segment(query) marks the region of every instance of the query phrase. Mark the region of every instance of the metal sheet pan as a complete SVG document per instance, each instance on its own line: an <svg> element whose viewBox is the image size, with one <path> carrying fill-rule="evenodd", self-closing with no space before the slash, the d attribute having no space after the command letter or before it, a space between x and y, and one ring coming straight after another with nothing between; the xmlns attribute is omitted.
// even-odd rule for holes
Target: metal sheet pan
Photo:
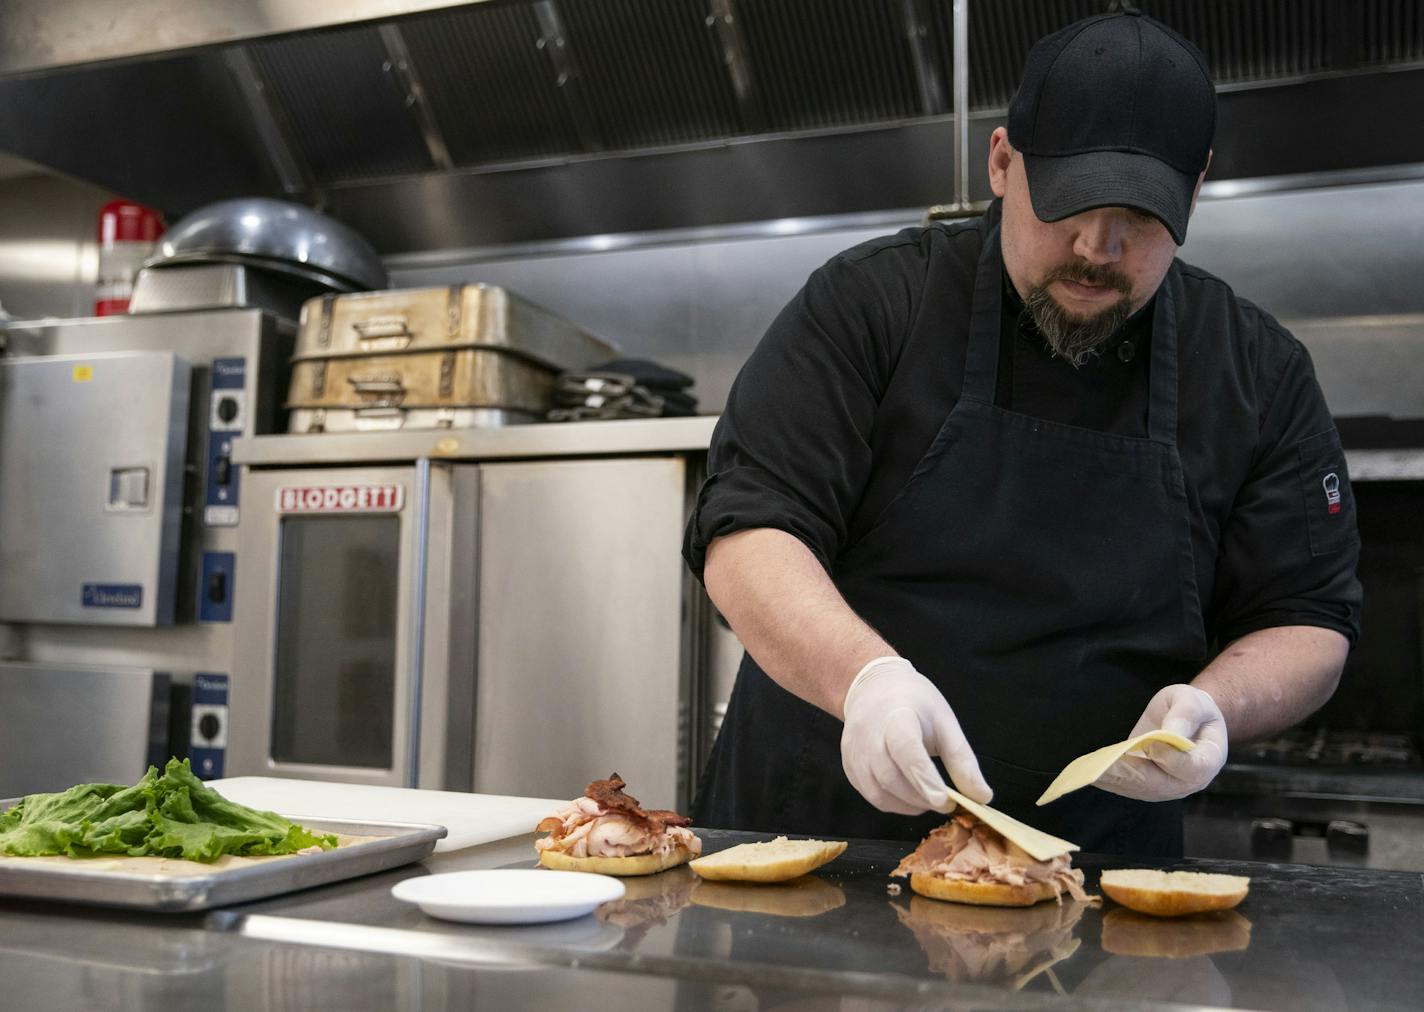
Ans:
<svg viewBox="0 0 1424 1012"><path fill-rule="evenodd" d="M197 911L269 897L389 869L420 860L432 854L436 842L447 834L444 826L385 822L358 822L283 815L314 831L376 838L318 854L251 860L238 866L215 869L190 861L193 871L161 874L148 871L127 871L109 867L84 870L84 859L66 866L37 860L31 865L16 864L31 859L0 857L0 899L23 898L169 912ZM0 800L1 812L21 799Z"/></svg>

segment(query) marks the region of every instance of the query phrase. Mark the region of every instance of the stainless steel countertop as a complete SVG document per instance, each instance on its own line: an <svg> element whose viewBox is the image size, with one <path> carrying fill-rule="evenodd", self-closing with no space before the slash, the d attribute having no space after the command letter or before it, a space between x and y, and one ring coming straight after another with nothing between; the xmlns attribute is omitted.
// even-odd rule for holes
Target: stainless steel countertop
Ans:
<svg viewBox="0 0 1424 1012"><path fill-rule="evenodd" d="M1251 875L1252 893L1229 922L1124 921L1120 907L987 910L887 894L887 875L907 846L859 840L802 891L715 890L683 869L629 882L628 897L585 918L561 924L498 928L438 922L389 896L390 886L407 877L471 868L533 866L528 838L434 856L420 865L198 916L143 916L0 900L0 995L13 1007L110 1009L189 1008L297 1009L488 1008L763 1009L787 1006L849 1008L1117 1009L1217 1007L1298 1009L1413 1008L1424 993L1424 964L1415 951L1424 932L1424 878L1414 873L1370 872L1279 864L1185 861L1181 867ZM1093 888L1100 868L1135 863L1086 855L1078 860ZM708 851L751 838L745 834L704 831Z"/></svg>
<svg viewBox="0 0 1424 1012"><path fill-rule="evenodd" d="M523 424L500 427L385 432L272 435L235 439L232 456L234 463L255 467L361 463L395 463L420 459L470 460L706 451L717 419L714 415L682 418Z"/></svg>

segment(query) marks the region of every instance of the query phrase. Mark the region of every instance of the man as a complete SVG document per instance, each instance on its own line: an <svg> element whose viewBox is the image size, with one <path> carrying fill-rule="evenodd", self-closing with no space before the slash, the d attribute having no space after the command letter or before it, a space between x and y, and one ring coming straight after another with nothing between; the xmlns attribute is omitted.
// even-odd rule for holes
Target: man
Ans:
<svg viewBox="0 0 1424 1012"><path fill-rule="evenodd" d="M1207 273L1174 260L1210 158L1216 95L1201 55L1186 39L1132 11L1087 19L1040 41L1031 52L1007 122L990 140L989 177L996 200L984 218L908 230L846 251L818 270L774 323L736 381L712 444L708 477L687 534L687 559L748 650L693 815L700 825L824 835L919 839L952 807L935 756L958 791L1096 852L1182 853L1181 798L1205 787L1224 763L1229 743L1267 736L1304 718L1332 694L1359 620L1355 511L1337 435L1303 347L1271 318ZM1092 788L1035 809L1033 801L1071 758L1159 726L1195 741L1189 753L1151 745L1147 757L1125 757Z"/></svg>

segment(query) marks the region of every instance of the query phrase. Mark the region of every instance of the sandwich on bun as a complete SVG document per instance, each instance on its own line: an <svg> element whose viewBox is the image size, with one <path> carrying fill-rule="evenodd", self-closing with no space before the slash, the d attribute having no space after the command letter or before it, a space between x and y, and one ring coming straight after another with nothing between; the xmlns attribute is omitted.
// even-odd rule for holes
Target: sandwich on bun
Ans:
<svg viewBox="0 0 1424 1012"><path fill-rule="evenodd" d="M668 810L643 811L636 799L624 793L625 782L615 772L608 779L590 782L584 795L540 821L535 830L551 834L535 841L540 865L557 870L573 870L621 876L648 875L682 864L701 853L702 843L688 828L691 820Z"/></svg>
<svg viewBox="0 0 1424 1012"><path fill-rule="evenodd" d="M1060 903L1065 892L1080 902L1098 902L1083 890L1083 872L1071 868L1070 845L1062 841L1063 847L1042 846L1041 839L1052 839L1040 834L1022 839L1034 847L1035 854L963 809L942 826L932 830L915 851L902 860L892 875L910 877L911 890L925 897L970 904L994 906L1029 906L1051 898ZM1017 824L998 813L994 813L1010 833Z"/></svg>

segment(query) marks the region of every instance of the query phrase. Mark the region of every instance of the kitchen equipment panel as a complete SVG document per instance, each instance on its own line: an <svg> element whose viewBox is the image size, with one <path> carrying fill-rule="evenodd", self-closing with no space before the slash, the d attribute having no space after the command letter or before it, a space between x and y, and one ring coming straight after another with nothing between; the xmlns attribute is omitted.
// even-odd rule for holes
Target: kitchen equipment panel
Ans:
<svg viewBox="0 0 1424 1012"><path fill-rule="evenodd" d="M166 673L135 667L0 662L0 718L3 722L3 759L0 763L0 797L65 790L76 782L136 783L150 764L161 764L167 757L170 711L170 680Z"/></svg>
<svg viewBox="0 0 1424 1012"><path fill-rule="evenodd" d="M150 626L171 625L174 620L190 378L189 362L172 352L109 352L0 360L0 596L0 621Z"/></svg>
<svg viewBox="0 0 1424 1012"><path fill-rule="evenodd" d="M243 480L245 511L238 554L245 584L234 613L240 650L232 684L228 774L566 799L580 795L588 782L617 770L640 799L652 807L685 808L697 762L691 742L699 708L697 608L687 604L688 581L678 552L690 491L686 456L653 456L446 463L423 459L401 466L247 468Z"/></svg>
<svg viewBox="0 0 1424 1012"><path fill-rule="evenodd" d="M479 525L481 589L474 770L475 791L577 798L590 780L619 772L637 798L654 808L678 808L696 772L690 768L692 676L680 666L684 569L680 554L687 476L684 458L493 463L482 467Z"/></svg>
<svg viewBox="0 0 1424 1012"><path fill-rule="evenodd" d="M244 480L248 507L238 550L248 576L234 612L241 644L232 691L233 723L228 755L230 772L408 787L468 788L473 673L473 520L476 468L426 465L382 468L249 471Z"/></svg>
<svg viewBox="0 0 1424 1012"><path fill-rule="evenodd" d="M87 359L117 351L175 354L191 366L186 415L187 438L178 472L183 476L180 533L173 568L173 621L163 627L86 622L27 621L0 626L0 642L9 658L49 665L111 668L119 666L161 671L170 676L172 720L163 757L192 754L194 770L202 777L222 776L227 727L225 694L235 649L232 613L244 571L236 555L238 527L245 504L240 471L230 456L236 438L275 432L286 427L279 400L285 390L294 324L255 309L230 308L62 320L9 321L2 326L11 352L28 360ZM0 439L29 437L36 441L35 459L47 471L44 483L67 480L75 465L62 440L26 420L21 429L7 428ZM90 697L76 697L70 709L54 712L43 727L53 739L64 740L78 710L87 711ZM24 760L25 751L12 735L0 734L0 769ZM11 476L10 458L0 455L0 482ZM84 444L102 443L104 431L85 432ZM135 781L143 771L142 763L116 780Z"/></svg>

